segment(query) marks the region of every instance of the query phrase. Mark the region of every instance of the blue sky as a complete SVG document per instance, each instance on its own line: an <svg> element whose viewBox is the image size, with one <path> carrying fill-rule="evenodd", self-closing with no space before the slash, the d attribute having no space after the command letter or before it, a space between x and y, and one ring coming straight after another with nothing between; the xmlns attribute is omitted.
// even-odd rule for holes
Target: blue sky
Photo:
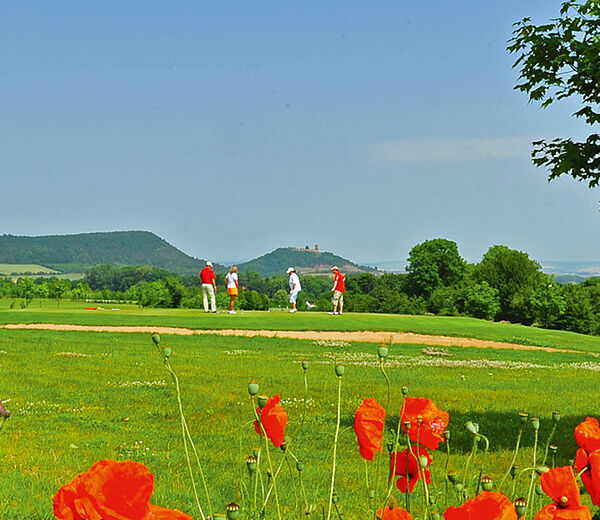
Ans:
<svg viewBox="0 0 600 520"><path fill-rule="evenodd" d="M315 245L362 263L405 259L413 245L436 236L455 240L464 258L475 263L495 243L525 251L537 260L600 261L599 193L569 178L548 183L546 172L531 165L529 151L533 139L587 135L588 127L572 118L574 103L542 110L512 88L518 78L505 47L514 22L527 15L540 23L558 14L559 0L321 2L317 1L121 2L4 2L0 8L0 110L1 234L39 235L139 229L153 231L190 255L216 260L245 260L283 246Z"/></svg>

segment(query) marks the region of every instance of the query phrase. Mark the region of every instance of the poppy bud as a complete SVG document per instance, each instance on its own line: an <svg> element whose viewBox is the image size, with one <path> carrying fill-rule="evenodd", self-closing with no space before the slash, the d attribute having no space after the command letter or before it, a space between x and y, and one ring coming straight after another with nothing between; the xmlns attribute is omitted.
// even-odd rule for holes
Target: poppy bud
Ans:
<svg viewBox="0 0 600 520"><path fill-rule="evenodd" d="M473 422L473 424L475 428L476 433L478 433L480 429L479 427L479 423L475 422Z"/></svg>
<svg viewBox="0 0 600 520"><path fill-rule="evenodd" d="M404 428L405 428L407 433L408 433L410 429L411 423L410 421L405 421L403 422Z"/></svg>
<svg viewBox="0 0 600 520"><path fill-rule="evenodd" d="M392 441L388 441L386 446L390 454L391 454L393 450L394 444Z"/></svg>
<svg viewBox="0 0 600 520"><path fill-rule="evenodd" d="M458 494L459 493L463 490L463 484L460 482L455 482L454 484L454 488Z"/></svg>
<svg viewBox="0 0 600 520"><path fill-rule="evenodd" d="M407 396L409 390L408 387L404 385L404 386L401 387L401 391L403 395L403 396Z"/></svg>
<svg viewBox="0 0 600 520"><path fill-rule="evenodd" d="M232 502L226 506L226 510L227 518L229 520L237 520L240 516L241 512L240 511L240 506L233 502Z"/></svg>
<svg viewBox="0 0 600 520"><path fill-rule="evenodd" d="M152 337L153 342L158 346L160 342L160 335L157 333L152 333L151 337Z"/></svg>
<svg viewBox="0 0 600 520"><path fill-rule="evenodd" d="M445 432L445 440L448 441L450 440L451 436L450 432L449 430Z"/></svg>
<svg viewBox="0 0 600 520"><path fill-rule="evenodd" d="M387 346L380 345L377 349L377 353L380 359L383 360L388 357L389 350Z"/></svg>
<svg viewBox="0 0 600 520"><path fill-rule="evenodd" d="M296 467L299 472L301 472L304 468L304 464L299 461L296 463Z"/></svg>
<svg viewBox="0 0 600 520"><path fill-rule="evenodd" d="M522 424L526 423L528 419L529 415L527 412L519 412L519 419Z"/></svg>
<svg viewBox="0 0 600 520"><path fill-rule="evenodd" d="M336 504L338 501L338 497L336 493L334 492L332 495L332 503Z"/></svg>
<svg viewBox="0 0 600 520"><path fill-rule="evenodd" d="M259 389L259 387L258 383L253 382L249 382L251 383L248 383L248 391L250 395L250 396L254 396L258 393Z"/></svg>
<svg viewBox="0 0 600 520"><path fill-rule="evenodd" d="M537 466L535 469L536 473L540 476L545 473L549 472L550 470L548 467L544 466Z"/></svg>
<svg viewBox="0 0 600 520"><path fill-rule="evenodd" d="M448 480L452 483L454 483L458 482L459 478L457 472L453 470L454 471L450 471L447 476Z"/></svg>
<svg viewBox="0 0 600 520"><path fill-rule="evenodd" d="M521 497L516 499L515 498L514 504L516 513L519 518L523 516L525 514L527 505L527 501L525 498Z"/></svg>
<svg viewBox="0 0 600 520"><path fill-rule="evenodd" d="M301 363L302 368L305 372L308 368L308 364L309 364L307 360L303 360Z"/></svg>
<svg viewBox="0 0 600 520"><path fill-rule="evenodd" d="M536 495L540 497L544 495L544 493L541 485L539 484L535 487L535 491ZM566 497L562 497L560 498L564 498Z"/></svg>
<svg viewBox="0 0 600 520"><path fill-rule="evenodd" d="M255 448L257 447L253 448L253 456L258 459L260 452L260 448Z"/></svg>
<svg viewBox="0 0 600 520"><path fill-rule="evenodd" d="M252 474L257 468L257 458L252 455L246 459L246 462L247 468L250 474Z"/></svg>
<svg viewBox="0 0 600 520"><path fill-rule="evenodd" d="M417 418L417 424L420 426L422 424L423 420L422 416L418 415Z"/></svg>
<svg viewBox="0 0 600 520"><path fill-rule="evenodd" d="M336 375L340 378L344 375L345 369L346 368L342 365L336 365L335 367L335 371Z"/></svg>
<svg viewBox="0 0 600 520"><path fill-rule="evenodd" d="M518 466L514 465L513 465L510 470L511 477L514 479L517 476L518 472Z"/></svg>
<svg viewBox="0 0 600 520"><path fill-rule="evenodd" d="M172 349L168 347L165 347L163 350L163 355L167 360L172 354Z"/></svg>
<svg viewBox="0 0 600 520"><path fill-rule="evenodd" d="M268 400L267 396L261 395L262 396L258 396L257 401L259 408L261 408L262 409L266 404Z"/></svg>
<svg viewBox="0 0 600 520"><path fill-rule="evenodd" d="M441 518L440 514L436 511L432 511L431 514L431 520L441 520Z"/></svg>
<svg viewBox="0 0 600 520"><path fill-rule="evenodd" d="M426 468L428 464L428 460L426 456L420 456L419 459L420 464L422 468Z"/></svg>
<svg viewBox="0 0 600 520"><path fill-rule="evenodd" d="M477 430L473 422L471 421L467 421L464 426L466 430L474 435L478 434L477 433Z"/></svg>
<svg viewBox="0 0 600 520"><path fill-rule="evenodd" d="M493 480L491 477L487 476L483 476L481 479L482 490L487 491L492 491L493 489Z"/></svg>
<svg viewBox="0 0 600 520"><path fill-rule="evenodd" d="M540 426L539 419L540 418L534 417L530 418L533 429L536 431L538 431Z"/></svg>
<svg viewBox="0 0 600 520"><path fill-rule="evenodd" d="M552 414L552 419L554 423L558 423L560 420L561 416L560 412L556 411L553 411Z"/></svg>

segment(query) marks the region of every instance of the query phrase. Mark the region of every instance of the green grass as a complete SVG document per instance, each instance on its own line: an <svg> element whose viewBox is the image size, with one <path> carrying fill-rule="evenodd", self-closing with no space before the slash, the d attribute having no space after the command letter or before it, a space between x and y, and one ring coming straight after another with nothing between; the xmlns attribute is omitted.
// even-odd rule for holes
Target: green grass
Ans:
<svg viewBox="0 0 600 520"><path fill-rule="evenodd" d="M41 273L48 274L58 274L58 271L41 265L33 264L0 264L0 275L24 274L31 273L37 274Z"/></svg>
<svg viewBox="0 0 600 520"><path fill-rule="evenodd" d="M148 334L127 334L0 330L0 397L14 413L0 433L1 462L0 467L0 519L52 519L51 498L58 488L101 458L132 459L145 463L157 478L153 503L181 509L198 517L188 483L180 437L175 392L156 349ZM304 478L310 498L327 503L332 443L335 427L336 363L344 364L342 403L342 431L339 442L337 491L341 508L348 519L369 518L365 510L364 464L359 456L352 425L354 412L364 397L375 397L383 404L387 388L378 368L374 345L358 343L324 347L309 341L259 338L163 336L163 341L173 349L172 364L180 376L186 413L209 480L213 502L219 512L231 500L240 501L240 481L247 481L244 459L260 441L251 424L252 413L246 388L249 380L256 379L265 395L280 393L290 419L287 431L295 431L302 415L304 391L300 360L309 360L306 425L290 450L305 463ZM394 428L401 403L401 386L407 384L411 395L428 397L451 414L452 449L451 468L461 471L472 440L462 427L466 420L479 421L481 432L490 438L492 451L486 471L498 480L508 462L516 437L517 413L522 410L541 416L541 441L546 442L553 409L563 412L555 438L559 448L557 464L567 464L576 451L572 429L589 414L598 416L597 395L600 358L587 352L565 353L453 348L425 350L423 346L392 345L386 366L392 382L389 428ZM288 507L294 504L293 480L285 468L279 484L287 519L292 516ZM443 487L444 453L436 453L431 467L438 489ZM517 462L520 467L527 466L534 442L530 427L522 439L525 447ZM182 320L181 314L144 315ZM266 518L277 518L272 503ZM283 456L279 450L272 450L277 461ZM265 318L258 314L248 320Z"/></svg>
<svg viewBox="0 0 600 520"><path fill-rule="evenodd" d="M219 314L205 314L201 309L142 309L131 304L111 303L102 304L92 303L62 302L59 309L56 302L49 300L34 300L27 309L9 309L10 301L0 299L0 324L15 323L51 323L93 325L139 325L185 327L195 329L222 329L226 328L249 329L347 331L361 330L382 331L396 331L459 337L470 337L480 339L596 352L600 352L600 336L591 336L563 331L555 331L515 324L499 323L464 317L416 316L353 313L340 316L331 316L326 313L308 312L292 314L285 312L239 311L237 315ZM85 307L101 306L105 310L97 311L85 310Z"/></svg>

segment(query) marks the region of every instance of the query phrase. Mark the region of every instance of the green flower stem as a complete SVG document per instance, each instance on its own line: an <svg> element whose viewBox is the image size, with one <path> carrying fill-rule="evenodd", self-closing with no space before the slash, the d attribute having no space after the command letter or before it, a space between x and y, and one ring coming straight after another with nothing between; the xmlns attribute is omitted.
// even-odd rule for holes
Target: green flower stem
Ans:
<svg viewBox="0 0 600 520"><path fill-rule="evenodd" d="M481 482L481 480L483 473L485 459L487 454L489 450L489 441L486 436L479 434L478 433L478 437L479 437L485 441L485 448L483 454L482 454L480 470L475 495L479 494Z"/></svg>
<svg viewBox="0 0 600 520"><path fill-rule="evenodd" d="M511 500L515 501L514 500L515 498L516 484L519 478L525 473L529 471L531 471L535 472L535 467L527 467L529 468L525 468L519 472L513 480L513 483L511 493Z"/></svg>
<svg viewBox="0 0 600 520"><path fill-rule="evenodd" d="M420 460L420 449L419 451L420 443L420 435L421 425L419 423L417 433L417 440L416 447L417 455L416 459L418 471L420 477L423 483L424 491L424 518L429 518L429 494L427 485L425 479L425 468L422 467Z"/></svg>
<svg viewBox="0 0 600 520"><path fill-rule="evenodd" d="M304 396L302 412L301 419L300 423L295 431L290 436L290 440L300 433L302 431L305 421L306 416L306 412L308 393L308 388L307 371L304 371Z"/></svg>
<svg viewBox="0 0 600 520"><path fill-rule="evenodd" d="M263 437L265 441L265 450L267 455L267 459L269 466L269 470L272 477L272 481L271 485L273 486L276 504L277 509L278 519L281 520L281 514L278 493L277 491L275 474L274 474L272 461L270 455L269 444L269 439L266 434L264 427L256 409L255 400L255 396L251 396L252 405L254 414L257 421ZM268 499L269 494L268 493L263 506L263 512L265 506Z"/></svg>
<svg viewBox="0 0 600 520"><path fill-rule="evenodd" d="M469 476L468 472L471 461L477 451L478 437L477 435L474 435L474 440L472 449L468 456L465 464L464 473L464 482L465 488L468 488Z"/></svg>
<svg viewBox="0 0 600 520"><path fill-rule="evenodd" d="M386 381L387 387L386 403L384 410L385 414L384 419L384 426L383 431L385 431L385 423L388 416L389 405L390 403L391 387L390 380L384 368L384 359L380 357L380 362L379 366L382 373ZM377 458L376 473L374 491L374 503L377 504L379 496L378 496L380 476L380 472L382 456L378 453ZM383 437L382 442L383 444Z"/></svg>
<svg viewBox="0 0 600 520"><path fill-rule="evenodd" d="M446 459L444 469L445 491L444 500L444 504L447 509L448 503L448 485L449 481L448 476L448 471L450 455L450 441L448 437L446 439Z"/></svg>
<svg viewBox="0 0 600 520"><path fill-rule="evenodd" d="M550 444L552 440L554 434L556 430L557 424L558 423L554 422L550 433L546 444L544 456L542 463L542 466L544 466L546 462L548 454Z"/></svg>
<svg viewBox="0 0 600 520"><path fill-rule="evenodd" d="M177 398L179 409L180 419L182 431L182 436L188 469L192 485L194 495L198 509L203 520L206 519L200 503L197 491L196 484L187 443L186 427L182 404L181 396L179 387L178 378L171 368L167 360L165 358L164 362L167 369L171 375L176 387Z"/></svg>
<svg viewBox="0 0 600 520"><path fill-rule="evenodd" d="M364 463L365 473L365 479L367 494L369 509L370 514L372 511L374 517L374 500L369 497L369 493L370 487L368 469L368 464L366 459L363 459Z"/></svg>
<svg viewBox="0 0 600 520"><path fill-rule="evenodd" d="M535 478L535 470L531 476L529 488L527 498L527 504L524 517L526 518L529 510L534 484ZM533 454L533 460L532 467L536 469L536 460L539 432L536 428L535 432Z"/></svg>
<svg viewBox="0 0 600 520"><path fill-rule="evenodd" d="M394 446L391 452L397 454L399 442L400 432L404 411L406 399L406 396L403 395L403 404L400 412L398 426L397 424L396 436L394 440ZM394 479L396 460L392 458L391 462L394 464L391 464L390 477L387 494L382 508L385 509L390 499L392 492L394 483ZM407 505L407 512L408 510L408 503Z"/></svg>
<svg viewBox="0 0 600 520"><path fill-rule="evenodd" d="M333 502L333 497L335 481L336 464L337 446L340 426L341 414L341 397L342 377L338 375L338 390L337 413L336 431L335 432L333 452L332 474L330 491L328 511L327 516L327 520L330 520Z"/></svg>
<svg viewBox="0 0 600 520"><path fill-rule="evenodd" d="M498 487L499 492L500 491L505 481L509 475L517 457L520 445L520 443L523 431L523 423L521 423L519 429L516 445L511 462Z"/></svg>

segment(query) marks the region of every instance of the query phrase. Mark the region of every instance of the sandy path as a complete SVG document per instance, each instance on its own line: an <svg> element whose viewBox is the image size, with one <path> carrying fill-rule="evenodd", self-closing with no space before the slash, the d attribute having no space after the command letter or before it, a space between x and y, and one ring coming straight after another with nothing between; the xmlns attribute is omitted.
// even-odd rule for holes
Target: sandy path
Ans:
<svg viewBox="0 0 600 520"><path fill-rule="evenodd" d="M182 335L224 335L229 336L252 337L258 336L308 340L326 340L375 343L390 342L396 344L414 344L504 349L531 350L568 353L572 350L530 345L524 345L477 339L398 332L355 331L351 332L337 331L293 331L222 329L194 329L167 327L129 326L98 326L55 324L7 324L0 327L6 329L54 330L65 331L151 333Z"/></svg>

